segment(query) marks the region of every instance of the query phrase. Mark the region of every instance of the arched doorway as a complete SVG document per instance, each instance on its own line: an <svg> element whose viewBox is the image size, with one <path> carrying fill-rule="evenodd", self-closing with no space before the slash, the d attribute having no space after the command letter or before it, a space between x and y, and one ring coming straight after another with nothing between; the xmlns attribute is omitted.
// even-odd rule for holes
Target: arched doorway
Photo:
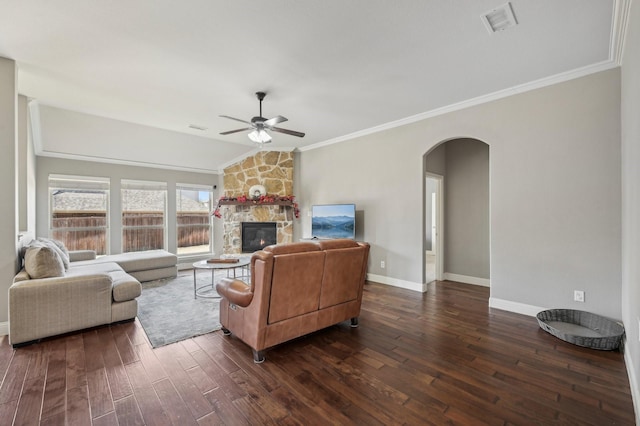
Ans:
<svg viewBox="0 0 640 426"><path fill-rule="evenodd" d="M490 281L489 150L489 145L474 138L457 138L442 142L424 155L424 236L424 282L430 282L432 278L449 280L488 286ZM433 275L428 274L433 270Z"/></svg>

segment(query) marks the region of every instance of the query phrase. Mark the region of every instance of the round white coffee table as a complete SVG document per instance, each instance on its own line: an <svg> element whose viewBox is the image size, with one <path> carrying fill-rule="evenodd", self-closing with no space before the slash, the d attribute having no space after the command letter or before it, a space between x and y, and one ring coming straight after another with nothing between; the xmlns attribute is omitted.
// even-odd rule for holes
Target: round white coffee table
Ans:
<svg viewBox="0 0 640 426"><path fill-rule="evenodd" d="M227 277L232 270L233 274L233 278L236 278L236 270L239 268L243 268L250 264L250 260L249 256L244 258L239 258L237 262L210 262L204 260L193 263L194 289L194 299L198 297L209 298L221 298L215 291L215 283L214 276L216 270L227 270ZM198 270L211 270L211 284L208 284L198 287L197 284L196 274Z"/></svg>

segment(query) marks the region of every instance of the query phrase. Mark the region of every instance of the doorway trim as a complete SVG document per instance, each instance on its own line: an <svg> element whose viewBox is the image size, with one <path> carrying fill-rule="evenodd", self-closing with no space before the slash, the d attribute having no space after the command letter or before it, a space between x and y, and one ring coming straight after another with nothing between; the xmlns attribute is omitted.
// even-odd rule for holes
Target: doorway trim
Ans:
<svg viewBox="0 0 640 426"><path fill-rule="evenodd" d="M444 176L429 172L425 172L425 179L430 178L436 180L436 222L435 224L436 228L435 267L435 279L438 281L442 281L444 276L444 200ZM425 203L427 200L425 196Z"/></svg>

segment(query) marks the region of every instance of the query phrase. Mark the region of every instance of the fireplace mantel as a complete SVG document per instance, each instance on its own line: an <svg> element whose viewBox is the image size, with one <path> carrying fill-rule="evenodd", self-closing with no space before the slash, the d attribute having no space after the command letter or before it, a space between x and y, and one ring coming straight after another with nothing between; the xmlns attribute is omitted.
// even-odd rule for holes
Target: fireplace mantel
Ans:
<svg viewBox="0 0 640 426"><path fill-rule="evenodd" d="M288 206L293 207L295 204L295 202L291 200L278 200L266 202L267 201L251 200L242 201L234 200L221 200L217 203L220 205L230 205L251 206L274 205L284 206Z"/></svg>

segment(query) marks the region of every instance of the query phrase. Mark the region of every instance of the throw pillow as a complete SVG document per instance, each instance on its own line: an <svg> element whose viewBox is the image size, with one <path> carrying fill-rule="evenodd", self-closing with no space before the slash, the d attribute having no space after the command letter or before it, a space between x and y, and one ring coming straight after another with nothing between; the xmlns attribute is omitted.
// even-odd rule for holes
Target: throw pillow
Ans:
<svg viewBox="0 0 640 426"><path fill-rule="evenodd" d="M40 237L36 240L43 243L56 251L60 257L66 270L68 270L70 265L70 259L68 250L62 242L58 240L42 237Z"/></svg>
<svg viewBox="0 0 640 426"><path fill-rule="evenodd" d="M64 265L61 258L55 250L47 246L28 247L25 254L25 270L31 278L35 279L39 278L60 277L65 275Z"/></svg>

